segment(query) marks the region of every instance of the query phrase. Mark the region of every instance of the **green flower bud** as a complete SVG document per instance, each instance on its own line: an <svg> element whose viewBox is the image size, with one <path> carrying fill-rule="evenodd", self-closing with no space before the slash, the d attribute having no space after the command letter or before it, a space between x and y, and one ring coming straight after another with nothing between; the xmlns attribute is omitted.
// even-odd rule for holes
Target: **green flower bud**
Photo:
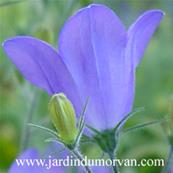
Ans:
<svg viewBox="0 0 173 173"><path fill-rule="evenodd" d="M78 132L78 130L76 127L76 123L75 112L72 104L63 93L61 93L53 95L50 101L49 108L51 118L54 125L58 133L59 138L65 143L68 144L72 144L75 140L77 136Z"/></svg>

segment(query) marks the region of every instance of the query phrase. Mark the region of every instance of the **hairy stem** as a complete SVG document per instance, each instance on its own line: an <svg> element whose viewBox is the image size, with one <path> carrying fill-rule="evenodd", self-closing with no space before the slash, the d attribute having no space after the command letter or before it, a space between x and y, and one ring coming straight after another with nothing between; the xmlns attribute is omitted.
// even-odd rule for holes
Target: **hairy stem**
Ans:
<svg viewBox="0 0 173 173"><path fill-rule="evenodd" d="M114 152L109 152L108 154L112 162L113 163L114 163L113 159L114 161L115 157L114 159ZM114 165L112 165L113 172L115 173L119 173L119 169L118 171L117 165L112 164Z"/></svg>
<svg viewBox="0 0 173 173"><path fill-rule="evenodd" d="M85 160L84 159L82 155L79 151L78 149L75 149L71 151L75 157L79 159L81 161ZM92 173L91 169L84 163L85 166L84 166L86 173Z"/></svg>
<svg viewBox="0 0 173 173"><path fill-rule="evenodd" d="M173 148L171 145L170 149L166 162L164 167L162 171L162 173L168 172L170 168L170 162L173 155Z"/></svg>

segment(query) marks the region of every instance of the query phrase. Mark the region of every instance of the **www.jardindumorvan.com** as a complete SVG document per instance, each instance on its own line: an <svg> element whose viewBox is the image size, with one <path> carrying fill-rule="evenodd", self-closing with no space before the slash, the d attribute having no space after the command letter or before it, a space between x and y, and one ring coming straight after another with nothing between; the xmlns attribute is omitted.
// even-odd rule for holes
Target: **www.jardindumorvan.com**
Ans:
<svg viewBox="0 0 173 173"><path fill-rule="evenodd" d="M66 158L62 159L52 158L54 157L50 156L46 159L16 159L16 162L19 167L27 166L30 167L36 166L41 167L45 167L45 169L49 169L52 167L58 167L65 166L63 167L76 166L86 166L86 165L90 167L95 166L105 166L107 167L116 165L122 167L122 166L129 167L140 167L138 166L147 167L145 166L152 167L162 167L166 164L165 163L164 159L143 159L139 160L135 159L112 159L114 160L108 159L90 159L85 156L84 159L80 160L75 158L71 155L72 156L67 156Z"/></svg>

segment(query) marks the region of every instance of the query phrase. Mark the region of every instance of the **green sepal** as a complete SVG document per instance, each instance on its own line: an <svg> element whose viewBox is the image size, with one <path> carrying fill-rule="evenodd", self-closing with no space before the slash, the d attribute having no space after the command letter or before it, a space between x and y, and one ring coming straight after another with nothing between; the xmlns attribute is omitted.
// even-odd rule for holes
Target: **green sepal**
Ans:
<svg viewBox="0 0 173 173"><path fill-rule="evenodd" d="M93 134L92 140L89 139L88 141L95 141L95 143L97 143L104 152L109 154L110 156L110 153L114 153L117 147L120 133L122 132L123 127L127 120L137 113L145 110L143 109L145 108L137 108L131 113L126 116L112 129L108 129L101 132L96 129L95 128L90 126L87 123L86 126Z"/></svg>
<svg viewBox="0 0 173 173"><path fill-rule="evenodd" d="M82 129L84 127L82 127L84 123L85 114L89 100L89 96L86 100L86 101L84 105L81 113L79 117L79 120L77 126L78 129Z"/></svg>
<svg viewBox="0 0 173 173"><path fill-rule="evenodd" d="M90 130L95 134L100 134L101 132L96 129L95 128L90 126L91 125L86 124L86 127Z"/></svg>
<svg viewBox="0 0 173 173"><path fill-rule="evenodd" d="M50 134L51 134L56 137L58 138L58 133L55 131L46 127L34 124L30 123L26 124L28 125L36 128L38 128L49 133Z"/></svg>
<svg viewBox="0 0 173 173"><path fill-rule="evenodd" d="M65 146L66 145L61 139L57 138L49 138L44 141L46 142L55 142L61 144Z"/></svg>
<svg viewBox="0 0 173 173"><path fill-rule="evenodd" d="M103 151L107 153L114 152L116 148L117 144L117 141L115 137L115 133L114 129L108 129L110 130L106 130L100 133L97 133L93 138Z"/></svg>
<svg viewBox="0 0 173 173"><path fill-rule="evenodd" d="M129 118L133 117L134 115L145 110L144 109L142 106L141 108L137 108L132 112L126 116L116 125L114 129L116 137L117 135L118 137L121 132L123 127Z"/></svg>
<svg viewBox="0 0 173 173"><path fill-rule="evenodd" d="M142 124L141 124L128 128L125 129L121 132L126 133L140 129L150 126L160 124L166 121L165 119L160 119L162 120L158 120L149 122Z"/></svg>
<svg viewBox="0 0 173 173"><path fill-rule="evenodd" d="M95 140L91 137L88 136L84 134L81 136L80 142L83 143L95 143Z"/></svg>
<svg viewBox="0 0 173 173"><path fill-rule="evenodd" d="M74 142L74 147L78 147L79 144L82 136L83 130L85 126L85 121L84 123L86 109L89 101L89 97L88 97L84 105L81 113L79 119L77 127L78 129L78 133L76 138Z"/></svg>

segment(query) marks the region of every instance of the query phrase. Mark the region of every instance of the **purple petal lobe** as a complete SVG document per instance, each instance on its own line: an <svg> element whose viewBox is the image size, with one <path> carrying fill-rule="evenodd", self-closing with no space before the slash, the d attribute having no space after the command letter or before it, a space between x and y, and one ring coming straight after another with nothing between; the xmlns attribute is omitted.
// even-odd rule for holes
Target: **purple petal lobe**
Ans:
<svg viewBox="0 0 173 173"><path fill-rule="evenodd" d="M21 37L16 37L11 39L4 42L3 46L5 51L8 56L17 67L26 79L35 85L41 88L46 90L49 94L53 94L59 92L65 92L69 99L73 100L77 110L77 101L79 104L79 101L73 80L65 65L64 64L61 59L57 52L48 44L40 40L31 37L25 36L19 36Z"/></svg>
<svg viewBox="0 0 173 173"><path fill-rule="evenodd" d="M94 166L96 167L92 167L93 172L100 173L112 173L112 168L111 167L103 166L96 166L98 167Z"/></svg>
<svg viewBox="0 0 173 173"><path fill-rule="evenodd" d="M41 169L37 166L30 166L30 167L24 164L22 167L21 165L19 166L15 160L9 170L9 173L19 173L17 172L24 173L39 173L39 172L41 173ZM39 157L39 155L36 149L29 149L27 150L18 157L18 163L20 158L23 162L24 159L38 159Z"/></svg>
<svg viewBox="0 0 173 173"><path fill-rule="evenodd" d="M164 13L160 10L151 10L146 12L137 19L128 30L128 46L130 47L129 50L131 51L131 55L134 62L134 65L137 66L140 62L144 53L145 50L153 34L160 22L163 17Z"/></svg>
<svg viewBox="0 0 173 173"><path fill-rule="evenodd" d="M82 9L69 19L65 25L60 35L59 42L59 52L72 75L77 86L83 101L88 97L91 97L87 109L87 123L100 130L113 127L124 115L125 109L124 102L128 96L129 84L129 79L126 81L127 72L129 72L130 64L125 62L124 51L126 44L126 34L124 26L116 15L108 8L102 5L91 5L86 8Z"/></svg>
<svg viewBox="0 0 173 173"><path fill-rule="evenodd" d="M49 167L49 160L44 158L40 158L38 151L35 149L32 148L25 151L14 161L9 170L9 173L58 173L63 173L65 172L64 167L62 167L50 165L52 167ZM47 167L46 165L47 163Z"/></svg>

